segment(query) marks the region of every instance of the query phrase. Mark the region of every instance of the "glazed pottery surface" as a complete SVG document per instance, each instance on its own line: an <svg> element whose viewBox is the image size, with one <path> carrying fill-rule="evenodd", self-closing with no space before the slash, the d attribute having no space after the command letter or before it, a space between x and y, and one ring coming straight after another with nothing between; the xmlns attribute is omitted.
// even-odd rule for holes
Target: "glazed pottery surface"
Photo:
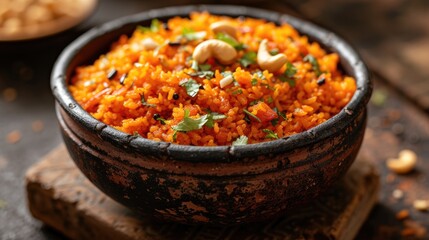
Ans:
<svg viewBox="0 0 429 240"><path fill-rule="evenodd" d="M113 199L147 217L190 224L200 223L221 224L235 224L262 220L288 213L288 209L304 204L325 191L345 173L354 160L361 145L366 125L366 105L371 94L372 87L367 69L355 51L345 42L335 34L302 20L275 12L239 6L210 6L202 5L158 9L119 19L95 28L84 34L65 49L57 61L52 73L51 86L57 102L57 114L65 143L72 158L83 173L100 189ZM76 66L89 64L101 54L108 51L110 44L123 34L131 34L137 25L149 25L152 18L157 18L164 21L175 16L188 16L191 11L208 11L213 14L236 17L243 16L266 19L278 23L288 23L294 27L302 34L308 35L311 40L319 42L330 51L340 54L342 70L356 79L358 88L351 101L341 112L324 123L307 131L284 138L268 142L238 146L224 146L210 147L188 146L153 141L121 132L95 119L81 108L73 98L66 87Z"/></svg>

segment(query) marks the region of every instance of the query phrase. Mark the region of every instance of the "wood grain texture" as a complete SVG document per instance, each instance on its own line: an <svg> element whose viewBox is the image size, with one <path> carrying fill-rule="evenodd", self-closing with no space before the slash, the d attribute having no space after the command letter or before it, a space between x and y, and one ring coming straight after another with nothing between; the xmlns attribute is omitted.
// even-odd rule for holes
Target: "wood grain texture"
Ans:
<svg viewBox="0 0 429 240"><path fill-rule="evenodd" d="M373 165L364 160L358 159L340 183L319 199L308 206L287 216L266 222L230 227L200 226L189 226L172 223L151 222L141 218L122 206L107 197L92 185L80 172L69 157L64 146L60 145L40 161L31 167L26 174L26 185L29 208L33 216L59 231L71 239L275 239L353 239L376 202L379 188L379 178Z"/></svg>

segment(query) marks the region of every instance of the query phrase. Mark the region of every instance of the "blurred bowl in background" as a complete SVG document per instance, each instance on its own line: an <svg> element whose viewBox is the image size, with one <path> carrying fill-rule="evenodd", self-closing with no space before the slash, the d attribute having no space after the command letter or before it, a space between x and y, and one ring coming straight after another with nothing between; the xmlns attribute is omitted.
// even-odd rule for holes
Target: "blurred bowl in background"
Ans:
<svg viewBox="0 0 429 240"><path fill-rule="evenodd" d="M0 15L0 42L19 41L35 39L55 34L64 31L77 25L89 17L91 13L95 10L98 0L37 0L33 1L23 0L5 0L1 2Z"/></svg>

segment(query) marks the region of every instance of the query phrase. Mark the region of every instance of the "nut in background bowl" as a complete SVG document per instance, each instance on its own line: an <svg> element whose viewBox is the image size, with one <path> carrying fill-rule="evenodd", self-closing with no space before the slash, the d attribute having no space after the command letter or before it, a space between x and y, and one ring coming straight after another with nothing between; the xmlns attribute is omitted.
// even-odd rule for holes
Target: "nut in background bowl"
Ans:
<svg viewBox="0 0 429 240"><path fill-rule="evenodd" d="M97 4L97 0L61 0L29 1L3 0L0 10L0 42L18 41L35 39L52 35L64 31L77 25L86 19L94 11Z"/></svg>
<svg viewBox="0 0 429 240"><path fill-rule="evenodd" d="M52 73L51 86L57 102L57 115L64 141L72 158L80 169L96 186L113 199L143 215L157 219L189 224L202 223L230 225L264 220L288 213L288 209L304 204L315 198L325 191L343 175L355 159L362 142L366 124L366 105L371 94L372 88L367 69L355 51L345 42L334 34L305 21L275 12L239 6L209 6L195 6L173 7L149 11L119 19L90 30L67 47L59 57ZM110 44L123 34L131 34L137 25L149 25L152 18L157 18L164 21L175 16L188 16L191 11L208 11L213 14L235 17L242 16L265 19L279 24L286 22L311 39L320 43L329 50L339 54L343 70L357 80L357 89L352 99L342 111L324 123L307 131L274 141L238 146L228 146L206 147L181 145L153 141L121 132L95 119L81 108L66 88L76 66L89 63L109 48Z"/></svg>

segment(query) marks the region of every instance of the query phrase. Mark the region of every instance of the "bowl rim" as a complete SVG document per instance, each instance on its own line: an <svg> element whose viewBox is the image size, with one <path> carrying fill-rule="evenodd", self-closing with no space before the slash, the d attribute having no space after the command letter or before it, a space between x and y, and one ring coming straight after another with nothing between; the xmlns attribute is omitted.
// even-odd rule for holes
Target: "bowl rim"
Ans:
<svg viewBox="0 0 429 240"><path fill-rule="evenodd" d="M177 160L193 162L205 161L214 162L230 162L245 158L251 158L263 154L274 154L299 148L327 138L347 125L364 110L372 92L372 83L367 68L353 47L336 34L312 23L289 15L268 10L236 5L189 5L185 6L177 6L155 9L124 17L102 24L91 29L79 37L67 46L60 55L54 65L51 75L51 89L56 100L65 112L83 126L103 139L112 143L117 146L124 146L147 154L158 155L160 151ZM301 34L308 36L311 41L316 41L329 51L338 53L340 57L340 63L346 73L356 79L357 88L351 100L340 112L321 124L308 130L286 137L265 142L244 145L202 146L181 145L173 143L152 140L128 134L105 124L94 118L75 101L68 89L68 80L66 74L69 64L79 53L82 47L107 33L118 31L127 25L136 25L142 22L157 18L167 19L176 16L186 16L195 11L207 11L212 14L236 17L242 16L263 19L279 24L286 23L292 26Z"/></svg>

